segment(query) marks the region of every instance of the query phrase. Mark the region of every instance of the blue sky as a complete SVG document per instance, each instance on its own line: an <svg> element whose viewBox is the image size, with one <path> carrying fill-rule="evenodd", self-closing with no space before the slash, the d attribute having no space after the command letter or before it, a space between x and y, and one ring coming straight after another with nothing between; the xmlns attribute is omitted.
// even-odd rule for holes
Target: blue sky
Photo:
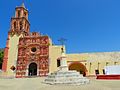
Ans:
<svg viewBox="0 0 120 90"><path fill-rule="evenodd" d="M30 32L35 31L43 33L41 34L46 34L50 36L55 44L59 44L58 39L62 37L68 40L65 43L67 50L68 53L72 53L91 52L103 52L116 51L120 51L120 0L24 0L25 5L26 7L29 11L29 20L31 24L31 27ZM14 11L16 6L20 6L22 4L22 0L0 0L0 35L0 47L4 48L5 46L7 37L7 33L10 28L10 18L14 15Z"/></svg>

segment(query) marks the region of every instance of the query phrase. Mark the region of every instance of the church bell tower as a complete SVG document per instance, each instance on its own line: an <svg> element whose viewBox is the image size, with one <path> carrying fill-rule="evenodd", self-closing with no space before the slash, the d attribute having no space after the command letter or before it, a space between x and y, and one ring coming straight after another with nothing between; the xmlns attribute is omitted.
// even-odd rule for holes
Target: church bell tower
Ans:
<svg viewBox="0 0 120 90"><path fill-rule="evenodd" d="M19 38L29 34L30 28L30 24L28 20L28 11L25 7L23 3L21 6L17 7L16 6L15 12L15 16L11 18L10 29L8 33L8 36L5 49L4 51L4 55L2 69L3 73L7 76L15 76L16 68L17 59L18 53L18 48Z"/></svg>
<svg viewBox="0 0 120 90"><path fill-rule="evenodd" d="M23 3L20 7L16 7L15 12L15 17L12 17L11 20L11 26L10 33L14 33L12 34L16 33L18 34L22 33L20 32L29 33L30 27L30 25L28 19L28 11L25 7Z"/></svg>

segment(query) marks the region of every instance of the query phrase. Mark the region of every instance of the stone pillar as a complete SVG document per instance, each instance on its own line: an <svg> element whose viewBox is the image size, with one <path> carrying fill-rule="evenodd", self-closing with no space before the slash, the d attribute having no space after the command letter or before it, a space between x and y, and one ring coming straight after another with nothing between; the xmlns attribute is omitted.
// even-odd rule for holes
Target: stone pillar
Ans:
<svg viewBox="0 0 120 90"><path fill-rule="evenodd" d="M60 61L61 67L60 65L60 70L64 71L68 71L68 68L66 58L64 51L61 55L61 60Z"/></svg>
<svg viewBox="0 0 120 90"><path fill-rule="evenodd" d="M37 68L37 76L39 76L39 63L38 61Z"/></svg>
<svg viewBox="0 0 120 90"><path fill-rule="evenodd" d="M24 76L29 76L28 73L29 66L27 65L26 71L26 75Z"/></svg>

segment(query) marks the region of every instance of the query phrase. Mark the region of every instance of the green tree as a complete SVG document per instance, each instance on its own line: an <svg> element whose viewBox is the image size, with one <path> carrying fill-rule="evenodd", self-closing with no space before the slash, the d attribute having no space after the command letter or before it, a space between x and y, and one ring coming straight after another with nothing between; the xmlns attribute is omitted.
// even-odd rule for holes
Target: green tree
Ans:
<svg viewBox="0 0 120 90"><path fill-rule="evenodd" d="M0 50L0 70L2 68L2 64L4 55L4 51L2 50Z"/></svg>

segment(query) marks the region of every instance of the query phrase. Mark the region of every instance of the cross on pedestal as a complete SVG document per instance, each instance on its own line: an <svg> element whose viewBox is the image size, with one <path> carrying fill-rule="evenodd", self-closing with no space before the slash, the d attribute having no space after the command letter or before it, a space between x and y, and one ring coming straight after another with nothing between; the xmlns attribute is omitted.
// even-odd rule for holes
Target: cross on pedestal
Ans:
<svg viewBox="0 0 120 90"><path fill-rule="evenodd" d="M60 42L62 46L61 51L63 54L64 52L64 48L63 47L65 43L66 39L62 38L61 37L58 41Z"/></svg>

